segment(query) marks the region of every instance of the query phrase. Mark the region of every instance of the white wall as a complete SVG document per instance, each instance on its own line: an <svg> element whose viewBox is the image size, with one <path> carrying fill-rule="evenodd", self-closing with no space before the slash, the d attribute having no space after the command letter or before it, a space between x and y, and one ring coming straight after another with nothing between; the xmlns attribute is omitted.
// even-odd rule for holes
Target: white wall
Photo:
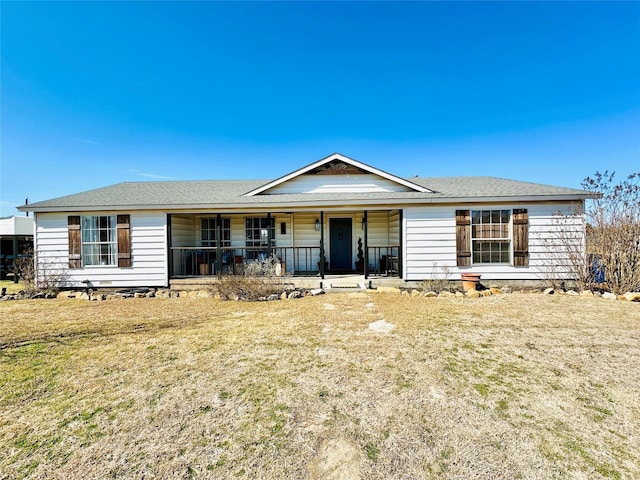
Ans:
<svg viewBox="0 0 640 480"><path fill-rule="evenodd" d="M382 192L400 192L411 191L408 187L378 176L373 174L326 175L310 174L312 175L301 175L270 189L263 194L318 193L359 193Z"/></svg>
<svg viewBox="0 0 640 480"><path fill-rule="evenodd" d="M511 204L486 206L476 205L441 206L408 208L404 210L403 224L405 241L404 260L404 276L406 280L419 280L437 277L441 278L444 274L443 267L448 268L450 280L458 280L461 272L481 273L483 282L487 280L525 280L538 281L551 276L565 277L570 263L565 245L566 234L559 234L558 217L556 213L560 211L568 212L572 206L568 204L554 203L556 204ZM456 267L456 236L455 211L459 209L488 209L502 209L527 208L529 217L529 267L514 267L510 265L500 265L484 264L460 268ZM572 220L574 229L577 233L577 242L582 242L583 220L580 216Z"/></svg>
<svg viewBox="0 0 640 480"><path fill-rule="evenodd" d="M12 216L10 217L0 218L0 236L5 235L10 236L14 235L19 236L30 236L34 234L34 221L33 217Z"/></svg>
<svg viewBox="0 0 640 480"><path fill-rule="evenodd" d="M67 271L70 287L122 287L145 286L164 286L168 284L166 241L166 219L164 213L154 212L131 212L130 217L130 228L132 268L120 268L116 266L95 266L72 269L68 269L68 246L67 213L38 213L36 217L36 251L41 262L54 269ZM114 215L121 212L86 212L85 215ZM82 282L89 279L89 284Z"/></svg>

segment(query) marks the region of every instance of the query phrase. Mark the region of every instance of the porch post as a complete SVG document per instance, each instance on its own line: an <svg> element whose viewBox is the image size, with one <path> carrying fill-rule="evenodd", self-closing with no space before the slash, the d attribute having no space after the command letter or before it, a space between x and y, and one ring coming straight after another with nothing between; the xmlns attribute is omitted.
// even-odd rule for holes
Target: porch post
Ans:
<svg viewBox="0 0 640 480"><path fill-rule="evenodd" d="M172 242L172 223L171 225L172 218L172 214L166 214L167 220L166 219L167 225L167 240L166 238L167 245L168 277L167 281L169 282L172 277L173 279L174 272Z"/></svg>
<svg viewBox="0 0 640 480"><path fill-rule="evenodd" d="M368 213L365 209L363 219L364 250L364 263L363 267L364 277L366 280L368 277L369 260L368 249Z"/></svg>
<svg viewBox="0 0 640 480"><path fill-rule="evenodd" d="M222 221L221 214L217 214L216 221L216 271L219 276L222 272L222 248L221 250L222 242Z"/></svg>
<svg viewBox="0 0 640 480"><path fill-rule="evenodd" d="M399 234L398 257L398 275L400 279L403 279L403 209L399 209Z"/></svg>
<svg viewBox="0 0 640 480"><path fill-rule="evenodd" d="M320 248L319 269L321 278L324 279L325 271L324 272L325 260L324 235L324 213L322 210L320 213Z"/></svg>
<svg viewBox="0 0 640 480"><path fill-rule="evenodd" d="M18 273L18 269L16 268L16 264L18 259L19 251L19 247L18 236L14 235L12 240L13 242L13 273L14 283L19 283ZM34 253L34 257L32 260L35 265L36 260L35 255L35 250Z"/></svg>
<svg viewBox="0 0 640 480"><path fill-rule="evenodd" d="M267 238L267 258L270 259L272 254L272 248L271 244L272 242L271 219L272 221L271 212L267 213L267 233L268 231Z"/></svg>

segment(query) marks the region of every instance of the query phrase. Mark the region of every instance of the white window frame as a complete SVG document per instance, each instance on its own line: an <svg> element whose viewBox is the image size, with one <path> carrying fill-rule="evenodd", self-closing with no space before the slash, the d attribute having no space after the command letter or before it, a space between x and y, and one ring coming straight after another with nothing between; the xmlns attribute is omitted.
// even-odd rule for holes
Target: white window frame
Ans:
<svg viewBox="0 0 640 480"><path fill-rule="evenodd" d="M270 247L272 248L276 246L275 231L275 217L245 217L245 245L247 249L247 258L252 259L259 258L259 255L256 254L256 250L265 250ZM268 245L268 229L271 228L271 245ZM270 225L266 224L270 221Z"/></svg>
<svg viewBox="0 0 640 480"><path fill-rule="evenodd" d="M471 263L475 265L513 265L513 231L512 227L513 213L511 209L497 208L492 209L479 209L470 211L471 217ZM506 249L500 248L499 250L500 260L492 260L492 244L506 245ZM485 251L483 250L478 251L477 246L479 243L488 244L488 249L489 260L483 260L480 258ZM505 226L506 236L494 236L495 231L501 230L500 226ZM490 233L487 237L481 232L486 224ZM494 212L498 212L499 221L494 223ZM489 218L489 222L484 222L485 212L488 212ZM504 222L502 216L505 211L508 216L507 222ZM478 230L482 233L477 237ZM503 257L506 252L506 258ZM479 222L475 221L479 218Z"/></svg>
<svg viewBox="0 0 640 480"><path fill-rule="evenodd" d="M81 218L81 240L82 266L98 267L105 266L111 267L118 266L117 215L83 215Z"/></svg>
<svg viewBox="0 0 640 480"><path fill-rule="evenodd" d="M201 243L203 247L216 247L217 223L217 218L214 217L201 218ZM221 227L222 237L220 247L231 247L231 218L221 218L222 229ZM207 224L207 228L205 228L205 223Z"/></svg>

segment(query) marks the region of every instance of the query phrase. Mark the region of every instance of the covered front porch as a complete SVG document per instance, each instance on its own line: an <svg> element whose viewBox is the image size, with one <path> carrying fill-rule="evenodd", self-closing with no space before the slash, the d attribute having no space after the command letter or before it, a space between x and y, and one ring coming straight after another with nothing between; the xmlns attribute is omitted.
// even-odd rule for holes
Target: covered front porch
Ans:
<svg viewBox="0 0 640 480"><path fill-rule="evenodd" d="M214 276L224 273L237 274L242 272L248 263L276 257L279 263L278 274L300 277L324 277L329 274L354 273L363 275L365 279L372 277L391 277L402 278L402 257L401 238L402 210L370 210L282 212L204 213L168 213L169 274L171 279Z"/></svg>

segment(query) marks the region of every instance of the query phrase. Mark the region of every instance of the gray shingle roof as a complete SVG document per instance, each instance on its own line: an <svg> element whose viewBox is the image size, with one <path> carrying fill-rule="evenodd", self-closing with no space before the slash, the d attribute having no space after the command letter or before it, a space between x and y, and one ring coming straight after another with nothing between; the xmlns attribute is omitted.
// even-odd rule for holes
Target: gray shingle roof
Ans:
<svg viewBox="0 0 640 480"><path fill-rule="evenodd" d="M425 178L413 177L406 180L430 189L434 193L408 192L378 193L342 193L264 194L248 197L243 195L271 181L269 180L225 180L142 182L126 182L30 204L18 208L23 211L68 211L93 209L97 210L140 209L163 209L214 208L218 207L233 208L264 208L269 206L292 207L307 205L365 205L375 203L408 204L423 203L502 201L537 201L565 199L574 200L590 197L590 193L580 190L491 177L437 177Z"/></svg>

